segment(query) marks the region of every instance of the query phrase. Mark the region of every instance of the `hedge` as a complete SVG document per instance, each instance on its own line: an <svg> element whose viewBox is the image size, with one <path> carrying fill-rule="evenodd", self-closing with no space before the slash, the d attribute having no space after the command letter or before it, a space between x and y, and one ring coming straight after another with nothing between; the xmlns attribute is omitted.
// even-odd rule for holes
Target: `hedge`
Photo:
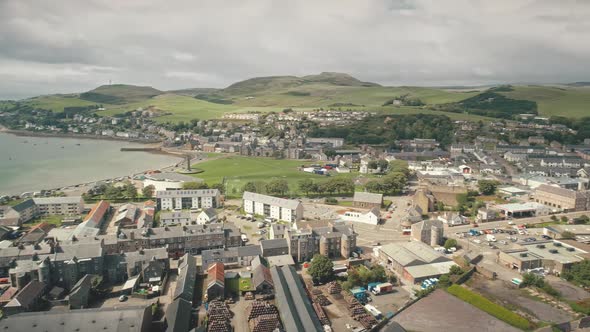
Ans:
<svg viewBox="0 0 590 332"><path fill-rule="evenodd" d="M458 285L453 285L446 289L449 293L491 315L515 327L524 330L529 330L533 328L533 324L523 317L493 302L478 294Z"/></svg>

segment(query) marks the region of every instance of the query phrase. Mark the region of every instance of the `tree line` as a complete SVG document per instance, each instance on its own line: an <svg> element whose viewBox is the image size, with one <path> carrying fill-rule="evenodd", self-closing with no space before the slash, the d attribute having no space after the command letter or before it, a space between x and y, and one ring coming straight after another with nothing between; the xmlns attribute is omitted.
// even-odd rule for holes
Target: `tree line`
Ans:
<svg viewBox="0 0 590 332"><path fill-rule="evenodd" d="M451 144L453 138L454 126L449 117L442 115L421 114L417 115L384 115L370 116L345 126L341 126L319 127L316 125L309 130L309 137L335 137L344 138L347 144L355 145L364 144L384 144L395 149L397 140L418 138L435 139L440 142L442 146L447 146Z"/></svg>

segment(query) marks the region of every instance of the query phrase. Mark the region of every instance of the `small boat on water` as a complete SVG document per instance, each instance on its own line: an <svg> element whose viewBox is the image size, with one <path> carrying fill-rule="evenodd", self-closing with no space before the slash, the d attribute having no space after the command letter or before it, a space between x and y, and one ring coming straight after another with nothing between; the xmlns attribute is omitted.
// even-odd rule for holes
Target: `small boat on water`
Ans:
<svg viewBox="0 0 590 332"><path fill-rule="evenodd" d="M82 145L80 143L76 143L77 147L78 146Z"/></svg>

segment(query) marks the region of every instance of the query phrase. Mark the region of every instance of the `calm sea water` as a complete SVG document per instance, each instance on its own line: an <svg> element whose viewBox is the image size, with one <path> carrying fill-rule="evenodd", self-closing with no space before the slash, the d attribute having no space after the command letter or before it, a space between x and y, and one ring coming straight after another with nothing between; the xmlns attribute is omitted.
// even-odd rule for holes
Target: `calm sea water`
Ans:
<svg viewBox="0 0 590 332"><path fill-rule="evenodd" d="M160 168L179 162L178 158L165 155L160 155L143 152L121 152L119 148L124 147L142 146L137 144L119 141L106 141L70 138L36 137L23 137L0 133L0 194L18 194L22 192L61 187L110 178L124 176L150 169Z"/></svg>

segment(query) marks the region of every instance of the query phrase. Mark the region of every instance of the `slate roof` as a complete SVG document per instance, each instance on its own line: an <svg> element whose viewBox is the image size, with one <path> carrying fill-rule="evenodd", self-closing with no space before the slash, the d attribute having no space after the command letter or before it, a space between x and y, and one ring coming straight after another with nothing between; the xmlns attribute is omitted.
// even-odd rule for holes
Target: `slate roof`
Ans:
<svg viewBox="0 0 590 332"><path fill-rule="evenodd" d="M11 207L13 208L12 209L20 213L21 212L27 209L35 206L35 202L31 199L28 199Z"/></svg>
<svg viewBox="0 0 590 332"><path fill-rule="evenodd" d="M382 194L378 194L365 192L355 192L354 194L353 201L358 202L366 202L376 204L382 204L383 195Z"/></svg>
<svg viewBox="0 0 590 332"><path fill-rule="evenodd" d="M36 280L32 280L5 306L8 307L28 307L35 302L43 293L46 287L45 283Z"/></svg>
<svg viewBox="0 0 590 332"><path fill-rule="evenodd" d="M0 321L0 331L21 331L26 327L26 332L73 332L92 331L115 332L140 332L144 330L144 317L149 310L144 307L114 307L116 308L86 309L82 309L67 311L57 311L57 310L38 312L24 313L10 316Z"/></svg>
<svg viewBox="0 0 590 332"><path fill-rule="evenodd" d="M178 270L179 268L178 276L174 293L173 299L181 298L188 301L192 301L193 297L196 274L196 261L195 257L187 253L180 260Z"/></svg>
<svg viewBox="0 0 590 332"><path fill-rule="evenodd" d="M290 266L274 267L270 268L275 290L275 302L279 310L284 327L287 332L294 332L303 331L309 332L318 331L316 332L324 331L312 307L311 302L307 296L299 276L291 265Z"/></svg>
<svg viewBox="0 0 590 332"><path fill-rule="evenodd" d="M260 245L263 250L266 249L270 249L287 248L288 244L286 239L282 238L283 239L276 239L264 240L260 241Z"/></svg>
<svg viewBox="0 0 590 332"><path fill-rule="evenodd" d="M165 316L167 325L166 332L185 332L189 331L190 327L191 319L191 313L192 307L191 303L182 298L178 298L169 304L166 311Z"/></svg>

